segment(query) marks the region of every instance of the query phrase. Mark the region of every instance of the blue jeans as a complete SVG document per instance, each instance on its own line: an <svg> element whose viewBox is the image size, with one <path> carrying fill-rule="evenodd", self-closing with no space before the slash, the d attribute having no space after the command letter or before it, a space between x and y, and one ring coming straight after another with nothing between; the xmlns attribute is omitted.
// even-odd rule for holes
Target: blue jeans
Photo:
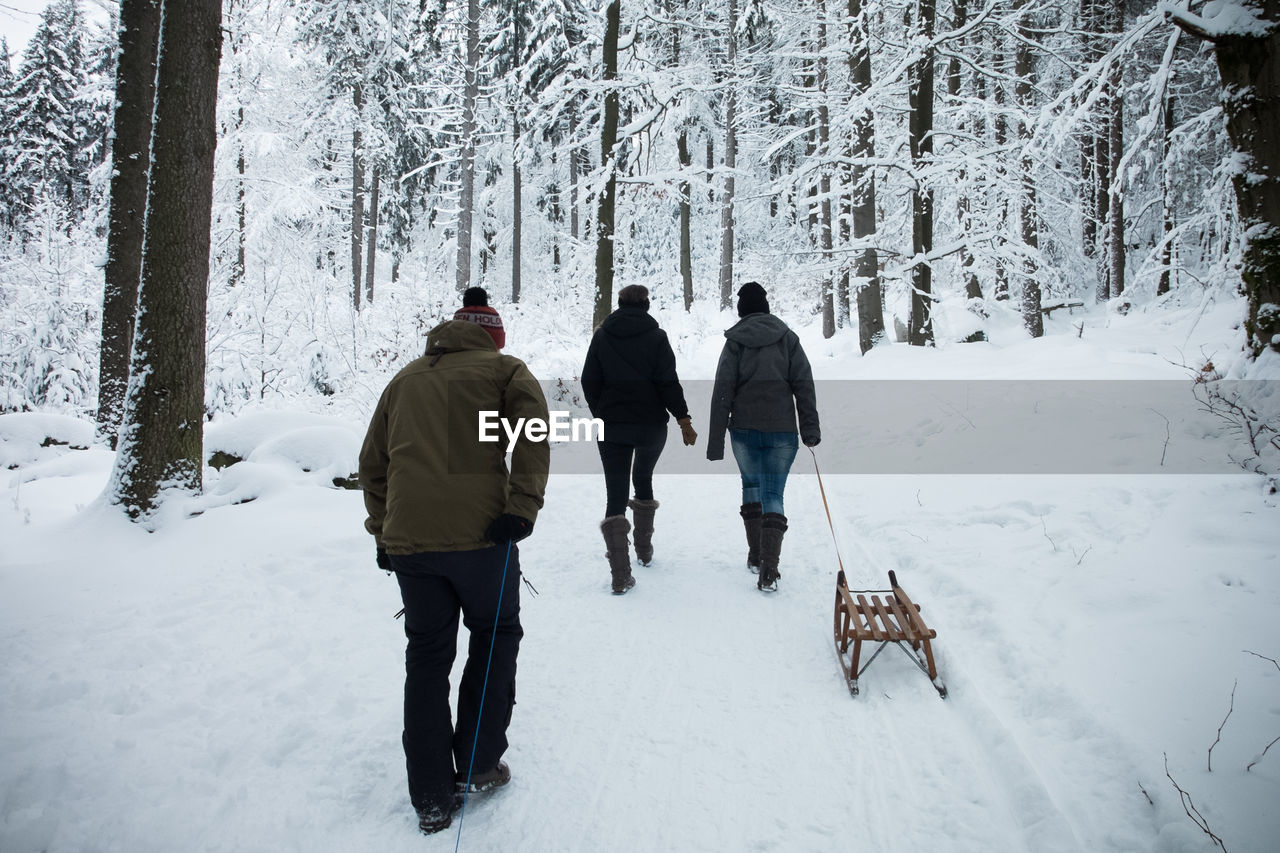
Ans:
<svg viewBox="0 0 1280 853"><path fill-rule="evenodd" d="M783 495L788 474L798 450L798 434L789 432L767 432L737 428L730 430L732 450L742 477L742 504L762 503L762 512L784 514Z"/></svg>

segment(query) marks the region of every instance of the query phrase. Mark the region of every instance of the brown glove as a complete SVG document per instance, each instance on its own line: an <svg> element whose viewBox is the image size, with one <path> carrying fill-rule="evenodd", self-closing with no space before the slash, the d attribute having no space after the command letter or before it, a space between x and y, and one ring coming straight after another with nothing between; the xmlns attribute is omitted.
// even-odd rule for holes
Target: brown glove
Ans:
<svg viewBox="0 0 1280 853"><path fill-rule="evenodd" d="M697 434L692 426L690 417L685 417L677 420L681 430L684 443L687 446L693 446L696 442L697 438Z"/></svg>

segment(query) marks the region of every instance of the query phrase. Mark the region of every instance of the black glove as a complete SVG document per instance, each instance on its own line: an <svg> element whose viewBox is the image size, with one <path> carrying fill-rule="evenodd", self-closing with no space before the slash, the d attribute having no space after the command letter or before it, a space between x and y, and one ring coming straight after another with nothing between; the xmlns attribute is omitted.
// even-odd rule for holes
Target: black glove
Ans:
<svg viewBox="0 0 1280 853"><path fill-rule="evenodd" d="M496 544L500 544L508 542L517 542L531 535L534 523L522 517L507 513L502 513L489 526L485 533L485 538Z"/></svg>
<svg viewBox="0 0 1280 853"><path fill-rule="evenodd" d="M820 436L816 435L809 435L807 436L802 436L802 441L805 446L810 448L815 447L820 443Z"/></svg>
<svg viewBox="0 0 1280 853"><path fill-rule="evenodd" d="M378 547L376 553L376 561L378 568L388 572L392 571L388 555L385 549L386 548Z"/></svg>

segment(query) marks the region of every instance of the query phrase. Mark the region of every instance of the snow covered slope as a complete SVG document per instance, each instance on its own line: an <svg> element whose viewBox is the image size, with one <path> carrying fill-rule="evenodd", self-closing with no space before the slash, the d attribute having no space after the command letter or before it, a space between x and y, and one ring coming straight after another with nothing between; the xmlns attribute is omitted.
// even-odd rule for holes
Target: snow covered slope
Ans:
<svg viewBox="0 0 1280 853"><path fill-rule="evenodd" d="M1160 851L1215 850L1187 814L1165 766L1232 853L1275 851L1280 834L1280 745L1247 770L1280 728L1280 538L1276 502L1256 475L826 475L828 442L816 448L850 585L883 588L890 568L926 612L949 697L944 701L903 655L888 649L863 676L863 695L851 699L841 680L830 633L837 557L809 454L802 450L789 485L780 593L762 596L746 571L734 467L659 477L656 558L627 596L611 597L599 530L604 485L599 475L553 475L534 536L520 546L524 573L541 594L523 593L524 639L509 755L513 784L471 804L461 824L460 849L476 851ZM405 795L400 733L403 637L396 583L375 568L359 493L327 488L323 477L290 466L286 452L209 474L208 496L172 502L150 534L96 503L112 462L104 449L46 448L9 473L0 512L0 851L444 851L458 844L457 830L421 838ZM1209 317L1188 344L1188 324L1133 321L1071 337L927 352L893 346L862 361L837 352L806 328L804 341L823 379L886 378L1103 378L1120 363L1145 376L1178 376L1167 354L1229 344L1229 323ZM720 343L711 335L686 340L680 354L689 375L709 377ZM668 460L701 460L703 448L668 443ZM330 430L335 454L350 454L348 430Z"/></svg>

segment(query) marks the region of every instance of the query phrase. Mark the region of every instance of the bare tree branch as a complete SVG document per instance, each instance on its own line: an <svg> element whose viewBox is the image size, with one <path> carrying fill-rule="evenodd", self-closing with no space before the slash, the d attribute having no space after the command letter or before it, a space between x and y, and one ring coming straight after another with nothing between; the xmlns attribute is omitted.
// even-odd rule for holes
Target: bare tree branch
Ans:
<svg viewBox="0 0 1280 853"><path fill-rule="evenodd" d="M1222 730L1233 711L1234 705L1234 695L1239 681L1233 682L1233 688L1231 692L1231 700L1229 709L1224 719L1218 728L1215 740L1208 750L1208 770L1212 773L1212 750L1220 742Z"/></svg>
<svg viewBox="0 0 1280 853"><path fill-rule="evenodd" d="M1188 816L1224 853L1228 853L1224 843L1209 827L1206 820L1194 805L1190 794L1179 785L1169 772L1167 761L1167 754L1164 754L1164 760L1166 775L1178 792L1185 812Z"/></svg>

